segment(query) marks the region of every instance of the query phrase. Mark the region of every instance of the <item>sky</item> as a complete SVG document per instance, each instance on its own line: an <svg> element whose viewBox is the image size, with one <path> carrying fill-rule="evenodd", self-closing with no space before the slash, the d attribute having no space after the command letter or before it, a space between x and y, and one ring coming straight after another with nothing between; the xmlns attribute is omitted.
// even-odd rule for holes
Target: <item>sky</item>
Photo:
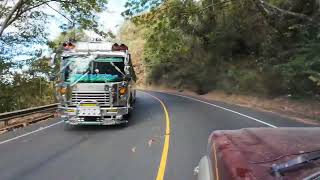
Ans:
<svg viewBox="0 0 320 180"><path fill-rule="evenodd" d="M108 9L105 11L99 14L99 21L102 26L104 31L106 32L110 31L116 34L124 21L124 19L121 15L121 13L125 10L124 6L127 0L109 0L107 5ZM62 16L50 8L45 6L44 7L40 7L48 14L54 16L49 20L48 29L49 36L48 39L50 40L54 40L63 31L58 27L62 24L67 22L67 20ZM42 49L43 51L43 55L48 56L52 52L48 49L47 45L35 45L31 48ZM28 56L21 55L14 58L15 61L26 60L29 56ZM86 31L86 33L88 36L93 38L96 37L95 33ZM58 4L51 3L50 6L54 8L55 9L59 9L59 8ZM24 69L28 68L29 67L25 67ZM14 29L10 29L13 30L14 32Z"/></svg>
<svg viewBox="0 0 320 180"><path fill-rule="evenodd" d="M100 15L100 21L104 26L105 30L110 30L115 33L119 30L121 24L123 23L124 19L121 15L121 13L125 10L124 6L126 2L126 0L109 0L108 6L108 10Z"/></svg>
<svg viewBox="0 0 320 180"><path fill-rule="evenodd" d="M105 32L111 31L115 34L117 33L121 25L124 21L124 19L121 15L121 13L125 10L124 6L126 2L126 0L109 0L107 5L108 9L100 14L99 15L99 21L101 24ZM55 16L54 17L53 19L50 23L48 29L50 29L50 33L49 38L51 40L55 39L61 32L61 29L59 29L59 25L68 20L65 19L60 15L52 10L48 9L49 13ZM88 32L86 33L90 36L94 36L93 33Z"/></svg>

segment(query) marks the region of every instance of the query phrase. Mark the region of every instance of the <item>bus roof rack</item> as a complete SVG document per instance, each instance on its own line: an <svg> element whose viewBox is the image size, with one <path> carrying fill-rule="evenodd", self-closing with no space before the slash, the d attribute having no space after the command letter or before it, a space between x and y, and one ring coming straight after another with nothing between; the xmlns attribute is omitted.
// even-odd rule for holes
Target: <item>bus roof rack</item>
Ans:
<svg viewBox="0 0 320 180"><path fill-rule="evenodd" d="M104 42L100 41L101 42L80 42L74 43L70 42L64 43L63 44L64 51L75 52L93 52L97 51L102 52L121 51L127 53L128 51L128 46L127 46L124 44L120 44L108 42Z"/></svg>

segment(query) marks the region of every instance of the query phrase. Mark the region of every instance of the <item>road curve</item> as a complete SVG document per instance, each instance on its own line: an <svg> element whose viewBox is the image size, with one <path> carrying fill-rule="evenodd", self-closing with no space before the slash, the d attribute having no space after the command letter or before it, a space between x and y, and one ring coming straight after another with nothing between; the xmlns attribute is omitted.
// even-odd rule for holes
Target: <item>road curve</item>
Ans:
<svg viewBox="0 0 320 180"><path fill-rule="evenodd" d="M194 179L193 170L206 150L207 139L212 130L223 129L237 129L249 127L302 127L311 126L269 113L261 112L245 108L212 101L203 101L190 98L156 92L137 92L136 108L133 113L128 127L111 126L105 127L98 126L82 127L67 127L57 119L38 123L0 136L0 180L58 180L84 180L88 179L119 180L131 179L136 180L147 180L156 179L159 175L163 158L166 157L163 179L169 180ZM166 138L170 138L168 145L168 152L164 153ZM165 134L170 122L170 134ZM167 118L163 106L165 106L168 113Z"/></svg>

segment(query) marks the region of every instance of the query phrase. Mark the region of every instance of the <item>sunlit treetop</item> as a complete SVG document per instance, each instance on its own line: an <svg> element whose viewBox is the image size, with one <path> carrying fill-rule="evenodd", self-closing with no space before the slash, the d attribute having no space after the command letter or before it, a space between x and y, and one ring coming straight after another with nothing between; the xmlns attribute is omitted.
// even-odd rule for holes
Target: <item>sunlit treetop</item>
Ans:
<svg viewBox="0 0 320 180"><path fill-rule="evenodd" d="M68 25L71 26L76 26L83 29L88 29L98 31L98 27L97 18L96 14L106 9L107 0L68 0L70 1L62 0L31 0L27 1L19 0L13 1L5 0L0 2L0 38L6 29L11 26L15 27L19 27L23 26L27 24L34 24L33 19L40 17L44 18L48 16L44 9L48 9L49 8L57 12L69 20Z"/></svg>

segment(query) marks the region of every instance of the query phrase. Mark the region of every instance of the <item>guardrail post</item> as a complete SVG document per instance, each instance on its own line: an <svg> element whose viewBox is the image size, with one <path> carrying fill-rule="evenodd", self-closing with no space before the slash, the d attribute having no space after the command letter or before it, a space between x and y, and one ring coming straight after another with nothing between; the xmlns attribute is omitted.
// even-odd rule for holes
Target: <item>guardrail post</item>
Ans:
<svg viewBox="0 0 320 180"><path fill-rule="evenodd" d="M7 124L9 124L7 120L5 121L4 122L5 127L9 125Z"/></svg>

